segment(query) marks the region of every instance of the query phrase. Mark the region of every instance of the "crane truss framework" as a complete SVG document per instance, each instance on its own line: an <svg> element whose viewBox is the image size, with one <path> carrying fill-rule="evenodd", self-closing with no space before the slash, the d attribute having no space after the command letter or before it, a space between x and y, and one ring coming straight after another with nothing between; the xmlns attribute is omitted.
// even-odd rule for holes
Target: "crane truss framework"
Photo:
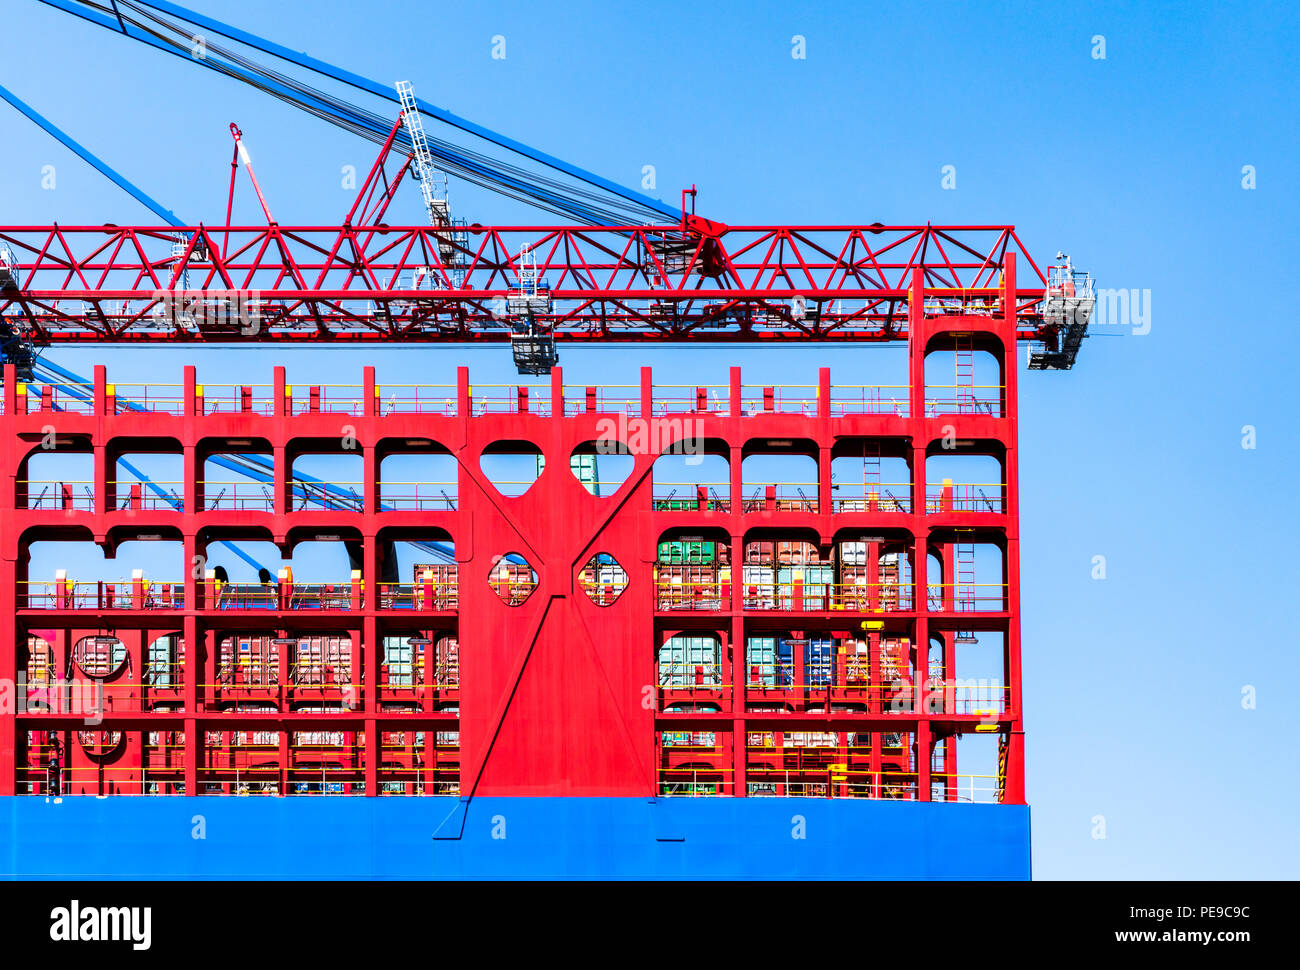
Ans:
<svg viewBox="0 0 1300 970"><path fill-rule="evenodd" d="M335 227L0 227L0 244L12 253L17 286L0 292L0 311L9 327L35 344L281 341L505 341L525 327L566 341L886 341L907 339L908 286L914 270L923 273L928 311L990 318L1013 304L1017 339L1053 343L1065 322L1043 317L1047 281L1010 227L725 227L688 217L690 227L470 227L464 236L428 227L349 226ZM1005 265L1019 254L1028 284L1006 293Z"/></svg>
<svg viewBox="0 0 1300 970"><path fill-rule="evenodd" d="M927 315L923 270L915 269L908 304L909 386L894 400L843 405L825 368L795 408L775 388L747 389L734 367L724 401L702 389L659 391L645 367L638 395L604 398L595 387L573 399L556 370L547 396L518 389L508 410L482 407L463 367L447 408L383 407L369 367L349 429L363 455L363 503L322 510L292 508L291 459L337 437L339 412L324 407L317 388L296 405L277 371L271 409L207 407L191 366L178 406L122 410L101 366L89 409L60 409L49 387L33 402L7 365L0 433L5 485L0 512L0 679L21 687L0 716L0 794L408 793L512 796L779 795L964 800L956 775L956 742L983 733L990 743L989 801L1024 803L1020 672L1016 344L1018 316ZM27 575L32 543L82 539L113 546L144 537L176 541L188 565L213 542L259 538L282 545L335 539L359 548L358 568L335 584L222 585L198 571L106 585ZM383 455L410 450L452 454L458 477L454 504L384 510L379 470ZM267 507L205 502L204 457L255 439L274 454L274 493ZM185 455L182 507L114 494L114 455L175 444ZM729 460L729 493L655 496L656 458L688 435ZM52 431L58 443L95 454L96 480L89 502L65 489L53 505L33 501L26 463ZM991 399L931 398L925 356L945 346L992 352L1002 376ZM926 462L951 436L1001 460L1004 481L970 500L927 482ZM822 566L750 575L750 546L794 537L837 549L847 536L868 550L858 566L841 557L833 587ZM898 454L913 476L888 502L879 488L847 501L832 491L830 462L848 444L860 455ZM819 480L800 493L747 496L740 466L746 453L795 447L815 458ZM1005 682L988 707L963 705L954 683L962 643L989 633L1001 637ZM484 475L480 459L502 442L526 443L547 459L527 491L507 498ZM413 583L384 582L384 542L434 537L454 541L457 565L418 567ZM634 467L610 495L572 471L614 424ZM675 553L705 535L734 550L728 569L674 563ZM852 653L811 649L790 663L751 651L753 642L776 635L798 644L866 645ZM989 543L1003 553L1000 581L978 592L968 550ZM722 649L708 656L693 641L709 635Z"/></svg>

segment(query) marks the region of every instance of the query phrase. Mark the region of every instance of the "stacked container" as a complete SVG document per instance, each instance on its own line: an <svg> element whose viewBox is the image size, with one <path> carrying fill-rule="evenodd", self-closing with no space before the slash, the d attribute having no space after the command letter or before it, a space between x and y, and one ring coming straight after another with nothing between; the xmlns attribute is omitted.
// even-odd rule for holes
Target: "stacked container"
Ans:
<svg viewBox="0 0 1300 970"><path fill-rule="evenodd" d="M458 605L458 572L456 564L415 564L413 571L413 580L415 592L415 604L417 609L424 608L425 586L431 584L434 601L432 608L436 610L447 610L456 609Z"/></svg>
<svg viewBox="0 0 1300 970"><path fill-rule="evenodd" d="M680 539L659 542L655 578L658 608L717 611L729 608L729 592L730 580L729 551L726 543L695 537L684 537Z"/></svg>

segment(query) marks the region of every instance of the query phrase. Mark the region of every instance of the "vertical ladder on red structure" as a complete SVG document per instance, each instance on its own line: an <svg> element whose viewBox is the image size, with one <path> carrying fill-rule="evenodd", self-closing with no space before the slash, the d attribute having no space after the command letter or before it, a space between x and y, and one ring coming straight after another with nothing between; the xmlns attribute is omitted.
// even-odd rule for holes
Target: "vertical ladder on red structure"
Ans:
<svg viewBox="0 0 1300 970"><path fill-rule="evenodd" d="M1008 737L1003 732L999 737L997 775L996 798L999 803L1003 802L1005 797L1007 774L1007 766L1009 750Z"/></svg>
<svg viewBox="0 0 1300 970"><path fill-rule="evenodd" d="M974 358L973 335L969 333L955 335L955 367L956 371L955 394L958 413L969 413L975 411L974 374Z"/></svg>
<svg viewBox="0 0 1300 970"><path fill-rule="evenodd" d="M954 609L959 612L977 610L975 599L975 556L974 543L964 538L958 540L956 552L956 586L954 591L955 599Z"/></svg>
<svg viewBox="0 0 1300 970"><path fill-rule="evenodd" d="M881 462L880 447L878 443L864 445L863 468L863 497L867 502L874 493L878 502L882 508L885 500L882 489L881 474Z"/></svg>

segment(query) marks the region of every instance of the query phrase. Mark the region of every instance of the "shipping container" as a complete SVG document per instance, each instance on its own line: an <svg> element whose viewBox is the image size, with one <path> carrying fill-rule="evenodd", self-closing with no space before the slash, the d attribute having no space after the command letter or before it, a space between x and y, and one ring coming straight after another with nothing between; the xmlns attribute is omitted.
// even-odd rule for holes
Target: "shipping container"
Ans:
<svg viewBox="0 0 1300 970"><path fill-rule="evenodd" d="M716 686L721 683L720 644L718 637L707 635L678 635L668 639L659 649L658 661L659 685L663 687L683 687Z"/></svg>
<svg viewBox="0 0 1300 970"><path fill-rule="evenodd" d="M796 566L781 566L776 571L776 598L779 609L826 610L830 608L830 596L834 583L834 570L830 564L807 564ZM799 591L800 599L796 601L796 587Z"/></svg>
<svg viewBox="0 0 1300 970"><path fill-rule="evenodd" d="M911 684L911 648L909 638L890 637L881 639L879 650L880 675L882 685Z"/></svg>
<svg viewBox="0 0 1300 970"><path fill-rule="evenodd" d="M870 682L870 651L868 641L859 639L849 639L839 642L838 653L843 659L844 680L847 686L867 686Z"/></svg>
<svg viewBox="0 0 1300 970"><path fill-rule="evenodd" d="M717 610L723 609L722 596L721 569L712 565L659 565L656 571L656 597L659 609Z"/></svg>
<svg viewBox="0 0 1300 970"><path fill-rule="evenodd" d="M837 543L837 564L843 567L867 566L868 543L860 540L850 540Z"/></svg>
<svg viewBox="0 0 1300 970"><path fill-rule="evenodd" d="M811 541L796 540L792 541L776 541L776 558L779 565L819 564L825 562L817 545Z"/></svg>
<svg viewBox="0 0 1300 970"><path fill-rule="evenodd" d="M742 590L745 609L775 609L776 595L775 568L769 565L744 565L742 569Z"/></svg>
<svg viewBox="0 0 1300 970"><path fill-rule="evenodd" d="M520 605L528 599L539 582L536 573L528 563L518 563L502 558L492 568L489 583L502 599L511 606Z"/></svg>
<svg viewBox="0 0 1300 970"><path fill-rule="evenodd" d="M727 547L725 543L697 538L684 538L677 540L665 540L658 544L658 562L662 564L679 565L710 565L727 562Z"/></svg>
<svg viewBox="0 0 1300 970"><path fill-rule="evenodd" d="M752 636L747 639L746 648L746 662L748 673L748 682L752 685L779 688L790 688L793 683L793 667L790 641L772 636Z"/></svg>
<svg viewBox="0 0 1300 970"><path fill-rule="evenodd" d="M871 599L872 588L869 567L865 565L840 566L837 588L835 592L835 604L841 609L855 611L867 611L872 608Z"/></svg>
<svg viewBox="0 0 1300 970"><path fill-rule="evenodd" d="M218 683L231 686L250 685L270 685L279 683L279 646L270 635L241 635L223 637L219 643L219 666L217 674Z"/></svg>
<svg viewBox="0 0 1300 970"><path fill-rule="evenodd" d="M816 638L806 641L805 654L805 674L807 684L815 686L828 686L834 683L834 651L831 639Z"/></svg>

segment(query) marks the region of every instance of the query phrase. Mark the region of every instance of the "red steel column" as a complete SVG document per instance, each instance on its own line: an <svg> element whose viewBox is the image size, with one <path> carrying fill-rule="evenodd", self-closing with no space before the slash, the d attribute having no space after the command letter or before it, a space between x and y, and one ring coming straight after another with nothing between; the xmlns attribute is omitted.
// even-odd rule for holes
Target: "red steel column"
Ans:
<svg viewBox="0 0 1300 970"><path fill-rule="evenodd" d="M999 329L1003 347L1000 357L1005 406L1004 435L1007 508L1006 547L1004 553L1005 606L1009 613L1007 632L1007 674L1013 718L1010 733L1006 773L1005 803L1024 804L1026 800L1024 770L1025 764L1021 668L1019 527L1018 419L1016 316L1015 310L1016 272L1016 254L1007 252L1004 263L1003 280L1006 296L1003 301L1004 315Z"/></svg>
<svg viewBox="0 0 1300 970"><path fill-rule="evenodd" d="M15 514L16 477L19 443L10 431L17 400L17 383L16 370L14 364L4 364L3 369L3 413L5 433L0 436L0 457L4 471L0 479L0 796L16 794L16 769L17 713L19 702L17 683L17 637L16 602L18 594L16 561L19 539L17 518Z"/></svg>
<svg viewBox="0 0 1300 970"><path fill-rule="evenodd" d="M365 778L366 796L371 797L378 795L378 771L382 748L378 725L379 666L380 662L378 623L375 611L378 605L378 546L376 536L369 526L363 538L362 574L364 587L362 635L363 700L365 713ZM353 683L357 681L357 673L354 669L352 676ZM426 671L430 659L426 656Z"/></svg>
<svg viewBox="0 0 1300 970"><path fill-rule="evenodd" d="M732 773L733 796L747 796L747 735L745 717L745 686L748 676L747 637L744 620L744 520L742 516L743 494L743 444L741 398L742 377L740 368L734 366L729 369L729 413L732 431L728 441L730 520L733 524L729 530L731 583L731 600L725 607L732 612L730 626L732 644L733 696L732 742L733 746Z"/></svg>

